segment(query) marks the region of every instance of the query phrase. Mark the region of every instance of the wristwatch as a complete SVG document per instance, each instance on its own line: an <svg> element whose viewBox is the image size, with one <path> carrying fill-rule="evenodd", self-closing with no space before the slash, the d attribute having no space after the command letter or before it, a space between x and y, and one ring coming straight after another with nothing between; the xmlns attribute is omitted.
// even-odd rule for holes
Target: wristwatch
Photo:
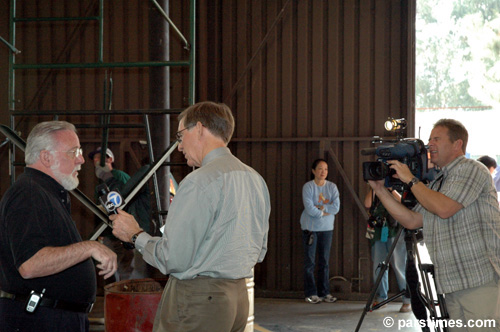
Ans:
<svg viewBox="0 0 500 332"><path fill-rule="evenodd" d="M132 236L131 241L132 244L135 245L135 243L137 239L137 238L139 235L140 234L144 232L144 230L142 230L138 232Z"/></svg>
<svg viewBox="0 0 500 332"><path fill-rule="evenodd" d="M417 184L417 183L421 181L416 177L413 177L407 185L408 185L409 189L411 189L413 185Z"/></svg>

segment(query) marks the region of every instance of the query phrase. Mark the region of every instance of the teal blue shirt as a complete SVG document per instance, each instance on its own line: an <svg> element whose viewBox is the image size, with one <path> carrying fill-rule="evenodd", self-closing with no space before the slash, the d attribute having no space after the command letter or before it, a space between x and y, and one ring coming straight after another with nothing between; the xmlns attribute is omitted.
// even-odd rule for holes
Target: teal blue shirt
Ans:
<svg viewBox="0 0 500 332"><path fill-rule="evenodd" d="M141 233L136 240L136 247L147 262L165 274L170 274L178 279L192 279L198 276L206 276L215 278L236 279L251 277L254 265L264 259L267 249L270 209L270 199L267 186L263 178L254 170L233 156L228 148L223 147L213 150L206 155L200 168L190 173L181 183L170 207L162 237L153 237L146 233Z"/></svg>
<svg viewBox="0 0 500 332"><path fill-rule="evenodd" d="M330 231L334 229L334 224L335 214L339 213L340 204L339 193L336 184L327 180L323 186L317 186L313 179L304 185L302 193L304 208L300 219L301 229L303 230L316 231ZM323 206L323 210L319 210L318 206ZM330 214L323 217L323 212Z"/></svg>

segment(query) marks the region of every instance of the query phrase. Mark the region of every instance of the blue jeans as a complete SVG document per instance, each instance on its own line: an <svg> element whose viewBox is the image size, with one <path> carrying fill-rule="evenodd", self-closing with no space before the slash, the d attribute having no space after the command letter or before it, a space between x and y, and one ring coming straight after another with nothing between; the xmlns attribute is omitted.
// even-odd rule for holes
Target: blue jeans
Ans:
<svg viewBox="0 0 500 332"><path fill-rule="evenodd" d="M399 291L406 290L406 284L405 271L407 254L405 246L404 233L400 238L393 252L390 263L396 276ZM386 259L395 238L395 237L391 238L388 238L387 242L376 241L372 247L371 250L373 265L373 274L374 282L377 278L380 269L378 264ZM389 283L388 282L388 268L384 273L377 291L376 298L379 302L388 298ZM403 297L403 303L410 303L410 298Z"/></svg>
<svg viewBox="0 0 500 332"><path fill-rule="evenodd" d="M309 236L304 230L302 233L304 248L304 278L305 286L304 284L305 297L316 295L323 297L330 294L329 273L329 259L333 233L333 231L312 232L314 239L311 245L308 244ZM318 287L316 284L314 276L316 256L316 251L318 251Z"/></svg>

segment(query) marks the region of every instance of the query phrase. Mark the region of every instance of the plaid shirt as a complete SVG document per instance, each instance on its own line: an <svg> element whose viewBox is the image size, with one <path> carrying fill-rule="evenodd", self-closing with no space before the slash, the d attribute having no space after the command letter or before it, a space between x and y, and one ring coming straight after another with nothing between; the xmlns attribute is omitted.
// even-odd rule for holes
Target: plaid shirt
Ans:
<svg viewBox="0 0 500 332"><path fill-rule="evenodd" d="M427 210L419 204L413 209L423 215L423 229L424 239L431 259L435 267L435 279L438 293L449 293L482 285L494 279L496 274L500 274L500 213L496 193L491 176L486 168L478 162L460 156L443 168L434 181L429 184L429 188L439 192L465 206L449 219L442 219Z"/></svg>

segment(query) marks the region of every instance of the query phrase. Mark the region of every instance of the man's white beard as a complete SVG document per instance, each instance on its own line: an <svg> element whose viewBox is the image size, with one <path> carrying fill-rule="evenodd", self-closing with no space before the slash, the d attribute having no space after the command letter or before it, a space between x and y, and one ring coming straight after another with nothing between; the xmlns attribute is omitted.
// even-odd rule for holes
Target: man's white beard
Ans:
<svg viewBox="0 0 500 332"><path fill-rule="evenodd" d="M78 184L79 184L79 180L77 177L73 177L73 173L80 170L80 165L76 166L73 171L69 175L63 174L59 171L60 163L58 160L57 163L52 166L51 166L54 176L59 182L66 190L70 191L76 188L77 188Z"/></svg>

